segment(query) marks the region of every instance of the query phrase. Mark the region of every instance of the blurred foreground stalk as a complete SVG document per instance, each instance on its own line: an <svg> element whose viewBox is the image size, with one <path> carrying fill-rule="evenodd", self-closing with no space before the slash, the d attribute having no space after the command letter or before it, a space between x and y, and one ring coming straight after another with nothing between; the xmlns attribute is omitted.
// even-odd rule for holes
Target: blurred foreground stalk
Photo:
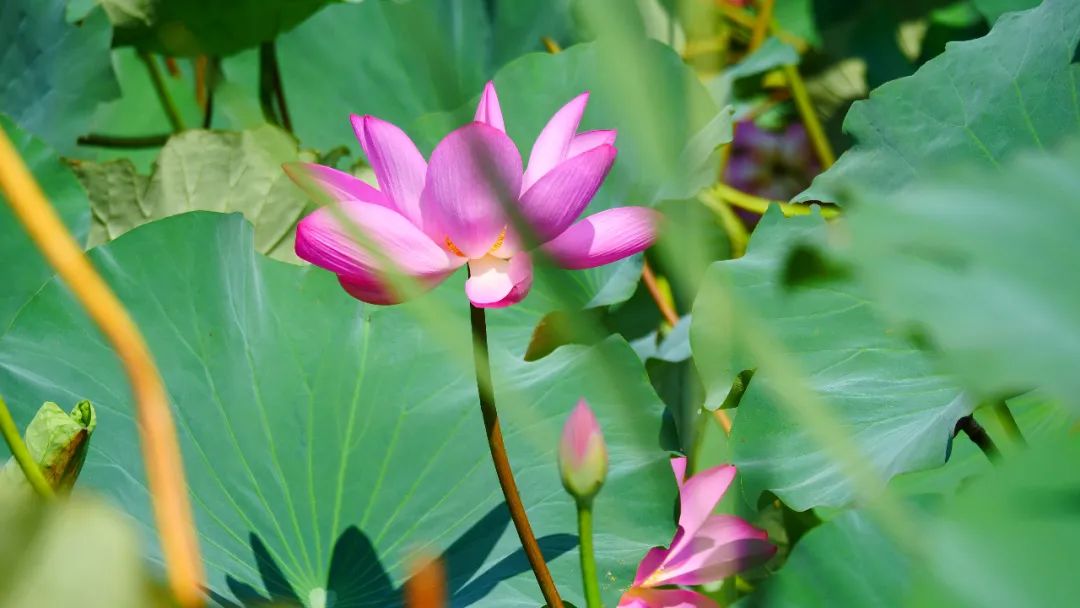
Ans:
<svg viewBox="0 0 1080 608"><path fill-rule="evenodd" d="M85 256L83 251L58 217L5 133L0 129L0 186L15 214L33 241L115 349L124 367L132 386L149 488L171 590L182 607L192 608L204 605L202 586L204 578L175 428L162 381L142 336L122 305Z"/></svg>
<svg viewBox="0 0 1080 608"><path fill-rule="evenodd" d="M534 535L519 493L506 452L494 398L490 367L485 309L470 305L476 377L480 404L492 459L500 485L523 549L549 608L563 608L563 604Z"/></svg>

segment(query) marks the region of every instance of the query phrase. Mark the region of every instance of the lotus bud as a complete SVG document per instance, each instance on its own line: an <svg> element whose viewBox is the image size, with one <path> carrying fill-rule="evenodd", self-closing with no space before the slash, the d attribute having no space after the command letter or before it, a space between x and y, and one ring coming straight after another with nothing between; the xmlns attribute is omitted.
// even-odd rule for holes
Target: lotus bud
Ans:
<svg viewBox="0 0 1080 608"><path fill-rule="evenodd" d="M606 477L607 469L607 451L597 419L583 398L576 406L565 424L559 449L559 465L562 482L567 491L578 500L589 500L598 492Z"/></svg>

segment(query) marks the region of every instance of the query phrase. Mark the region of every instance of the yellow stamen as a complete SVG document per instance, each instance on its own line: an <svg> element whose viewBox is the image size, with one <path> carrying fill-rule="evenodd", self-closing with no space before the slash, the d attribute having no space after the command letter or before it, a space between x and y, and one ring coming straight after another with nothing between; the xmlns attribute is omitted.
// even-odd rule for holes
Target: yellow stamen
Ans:
<svg viewBox="0 0 1080 608"><path fill-rule="evenodd" d="M507 232L507 227L504 227L498 236L497 239L491 248L489 249L488 254L492 254L500 248L504 243Z"/></svg>
<svg viewBox="0 0 1080 608"><path fill-rule="evenodd" d="M467 257L452 241L449 236L445 236L445 242L447 247L451 252L460 257Z"/></svg>

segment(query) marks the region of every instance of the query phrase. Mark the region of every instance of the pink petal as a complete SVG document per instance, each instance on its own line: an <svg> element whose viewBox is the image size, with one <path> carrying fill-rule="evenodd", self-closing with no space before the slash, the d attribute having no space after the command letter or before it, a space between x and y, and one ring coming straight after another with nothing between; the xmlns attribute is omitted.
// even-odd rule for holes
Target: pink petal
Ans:
<svg viewBox="0 0 1080 608"><path fill-rule="evenodd" d="M571 143L574 138L587 104L589 93L585 92L573 99L555 113L535 140L524 176L523 189L527 190L545 174L566 158Z"/></svg>
<svg viewBox="0 0 1080 608"><path fill-rule="evenodd" d="M721 580L733 574L765 562L775 553L776 547L769 543L767 533L751 525L741 518L732 515L720 514L711 516L697 530L695 534L682 543L678 551L671 551L662 567L662 573L649 581L654 585L696 585Z"/></svg>
<svg viewBox="0 0 1080 608"><path fill-rule="evenodd" d="M515 204L521 183L521 160L515 145L504 133L488 125L474 122L453 131L438 144L432 154L421 199L425 212L436 214L440 225L456 248L470 258L483 258L496 243L507 223L504 205Z"/></svg>
<svg viewBox="0 0 1080 608"><path fill-rule="evenodd" d="M572 140L568 149L567 158L572 158L582 153L602 145L614 145L617 133L615 130L593 130L577 134Z"/></svg>
<svg viewBox="0 0 1080 608"><path fill-rule="evenodd" d="M685 472L687 464L687 457L677 457L671 459L670 462L676 481L678 488L682 488L685 478Z"/></svg>
<svg viewBox="0 0 1080 608"><path fill-rule="evenodd" d="M572 269L590 268L613 262L644 250L654 243L659 214L650 209L641 207L622 207L605 210L579 221L557 237L542 247L565 268Z"/></svg>
<svg viewBox="0 0 1080 608"><path fill-rule="evenodd" d="M694 591L681 589L649 589L632 587L620 600L617 608L719 608L718 604L710 598Z"/></svg>
<svg viewBox="0 0 1080 608"><path fill-rule="evenodd" d="M357 136L375 174L380 189L393 204L399 212L419 227L427 229L420 205L420 195L423 188L427 166L422 155L407 134L395 125L368 115L362 116L353 115L351 119Z"/></svg>
<svg viewBox="0 0 1080 608"><path fill-rule="evenodd" d="M684 482L679 491L680 500L679 537L670 547L669 560L678 555L684 546L694 538L698 530L710 516L734 478L736 471L735 466L725 465L708 469L695 474Z"/></svg>
<svg viewBox="0 0 1080 608"><path fill-rule="evenodd" d="M489 81L485 86L475 114L474 121L487 124L505 133L505 126L500 104L497 95L493 82Z"/></svg>
<svg viewBox="0 0 1080 608"><path fill-rule="evenodd" d="M608 174L616 155L616 149L609 145L601 145L577 156L564 161L543 176L521 196L520 210L531 228L536 232L536 242L544 243L561 234L576 220L588 205Z"/></svg>
<svg viewBox="0 0 1080 608"><path fill-rule="evenodd" d="M633 584L635 586L641 585L650 578L667 557L668 553L667 549L660 547L654 547L648 551L639 564Z"/></svg>
<svg viewBox="0 0 1080 608"><path fill-rule="evenodd" d="M521 253L508 260L489 256L469 261L470 277L465 284L466 294L475 306L485 308L496 308L508 306L518 302L526 296L532 284L532 265L528 254Z"/></svg>
<svg viewBox="0 0 1080 608"><path fill-rule="evenodd" d="M337 214L328 207L321 208L305 218L298 224L295 249L299 257L336 274L345 282L349 282L357 292L366 293L382 284L379 275L384 268L379 256L372 253L367 247L374 247L393 264L397 271L413 276L428 287L437 284L462 263L450 256L401 214L382 206L358 201L339 202L339 209L354 226L343 225ZM371 242L362 245L354 236L358 232ZM372 293L370 301L377 303L379 298Z"/></svg>
<svg viewBox="0 0 1080 608"><path fill-rule="evenodd" d="M531 288L533 280L533 275L531 259L527 253L520 252L510 259L509 273L515 284L510 293L500 301L484 306L486 308L501 308L515 304L523 300L528 294Z"/></svg>
<svg viewBox="0 0 1080 608"><path fill-rule="evenodd" d="M322 205L332 201L357 200L394 209L393 204L378 190L352 175L332 168L312 163L291 162L283 164L282 168L289 177L314 200Z"/></svg>

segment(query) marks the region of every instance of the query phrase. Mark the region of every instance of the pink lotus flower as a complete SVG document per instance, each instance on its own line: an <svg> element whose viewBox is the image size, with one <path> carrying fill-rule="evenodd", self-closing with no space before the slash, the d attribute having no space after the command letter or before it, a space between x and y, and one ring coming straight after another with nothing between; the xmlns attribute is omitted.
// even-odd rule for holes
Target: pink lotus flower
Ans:
<svg viewBox="0 0 1080 608"><path fill-rule="evenodd" d="M558 453L559 466L562 482L566 490L578 500L590 500L598 492L606 477L608 461L606 447L598 421L584 399L581 399L570 415L565 423Z"/></svg>
<svg viewBox="0 0 1080 608"><path fill-rule="evenodd" d="M323 207L303 219L297 228L296 251L299 257L336 274L346 291L362 301L379 304L397 303L401 299L387 283L380 257L364 246L375 248L401 272L411 275L426 289L434 287L463 265L468 264L467 297L477 307L501 307L517 303L527 295L532 283L532 265L524 237L515 230L511 215L519 215L527 223L536 244L564 268L583 269L610 263L646 249L654 241L656 213L641 207L612 208L576 221L601 185L615 159L615 131L577 131L589 94L579 95L554 114L535 142L526 168L514 143L507 135L494 85L487 83L473 121L445 136L426 161L408 136L396 126L371 116L352 116L354 129L375 173L378 189L348 174L316 164L289 164L284 169L297 183L315 197L331 197L339 212ZM359 230L368 242L358 243L353 230ZM356 226L341 225L342 214Z"/></svg>
<svg viewBox="0 0 1080 608"><path fill-rule="evenodd" d="M674 458L671 462L679 488L680 500L680 513L678 529L668 549L657 547L650 550L640 563L633 585L621 598L618 608L719 608L715 601L694 591L674 588L664 589L658 587L676 585L697 585L717 581L745 569L766 562L775 552L776 548L768 542L767 534L737 516L712 513L734 478L736 471L732 465L720 466L703 471L685 481L686 458Z"/></svg>

